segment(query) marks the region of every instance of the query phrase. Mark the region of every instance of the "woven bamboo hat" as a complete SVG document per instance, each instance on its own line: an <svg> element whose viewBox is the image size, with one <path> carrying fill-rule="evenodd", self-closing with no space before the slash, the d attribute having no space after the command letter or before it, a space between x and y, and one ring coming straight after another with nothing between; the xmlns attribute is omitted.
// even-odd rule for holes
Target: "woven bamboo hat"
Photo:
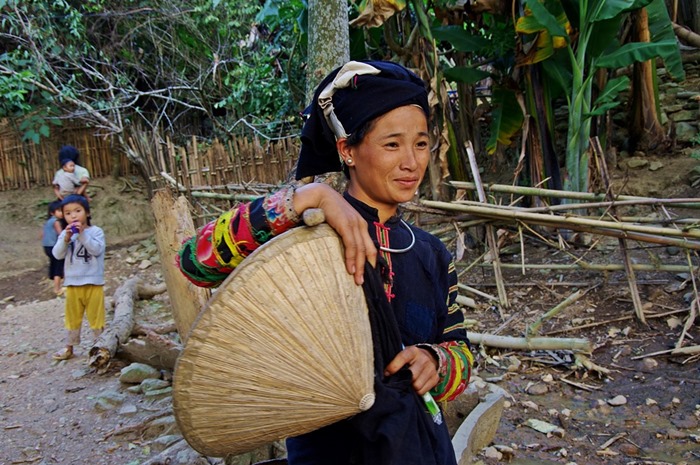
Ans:
<svg viewBox="0 0 700 465"><path fill-rule="evenodd" d="M239 265L215 293L196 320L177 363L174 378L174 411L180 429L190 445L205 456L222 456L239 454L280 439L306 433L369 409L374 401L372 339L364 293L345 269L341 241L332 228L324 224L313 227L300 227L279 236L258 249Z"/></svg>

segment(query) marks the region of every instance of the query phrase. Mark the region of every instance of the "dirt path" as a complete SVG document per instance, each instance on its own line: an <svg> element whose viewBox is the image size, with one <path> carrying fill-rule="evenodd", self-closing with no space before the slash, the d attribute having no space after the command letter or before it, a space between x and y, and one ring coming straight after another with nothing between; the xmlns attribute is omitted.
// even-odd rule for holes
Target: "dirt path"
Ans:
<svg viewBox="0 0 700 465"><path fill-rule="evenodd" d="M118 391L122 388L113 373L101 376L88 371L86 354L90 343L88 327L83 327L83 343L74 359L58 363L51 360L50 354L63 345L63 299L54 299L46 301L6 308L0 312L0 364L2 400L0 407L1 441L0 464L32 463L59 464L120 464L139 463L150 455L148 449L121 438L105 439L106 435L121 424L134 421L136 415L126 415L113 411L101 412L96 406L96 400L103 391ZM140 404L140 399L134 395L126 404Z"/></svg>

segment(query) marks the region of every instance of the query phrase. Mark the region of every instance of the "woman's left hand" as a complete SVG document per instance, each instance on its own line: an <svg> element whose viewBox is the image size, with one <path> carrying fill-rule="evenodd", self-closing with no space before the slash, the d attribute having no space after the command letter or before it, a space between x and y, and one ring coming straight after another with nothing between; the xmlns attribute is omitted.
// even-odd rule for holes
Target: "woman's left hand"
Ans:
<svg viewBox="0 0 700 465"><path fill-rule="evenodd" d="M437 371L437 362L430 352L424 349L414 346L408 346L396 355L396 356L387 366L384 373L385 376L389 376L399 371L403 366L407 365L412 374L412 385L418 394L422 395L438 384L439 378Z"/></svg>

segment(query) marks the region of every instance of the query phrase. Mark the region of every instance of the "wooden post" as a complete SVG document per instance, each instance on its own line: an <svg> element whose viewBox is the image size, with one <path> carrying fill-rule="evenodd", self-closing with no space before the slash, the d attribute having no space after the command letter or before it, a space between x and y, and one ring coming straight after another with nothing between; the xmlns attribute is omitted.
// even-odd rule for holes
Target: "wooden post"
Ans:
<svg viewBox="0 0 700 465"><path fill-rule="evenodd" d="M176 265L176 255L183 240L195 234L195 230L186 198L180 195L176 201L170 191L162 190L155 193L152 202L152 207L155 219L156 243L160 254L164 277L170 299L173 315L180 337L184 343L197 316L210 297L210 292L206 289L197 287L189 282L182 274Z"/></svg>
<svg viewBox="0 0 700 465"><path fill-rule="evenodd" d="M502 276L499 252L498 243L495 230L491 224L487 224L486 229L486 236L492 256L492 261L494 273L494 277L496 281L500 304L504 308L508 308L509 304L503 278ZM470 141L467 141L467 151L474 181L476 184L480 203L487 203L476 161L476 157ZM500 308L499 309L502 320L504 316Z"/></svg>

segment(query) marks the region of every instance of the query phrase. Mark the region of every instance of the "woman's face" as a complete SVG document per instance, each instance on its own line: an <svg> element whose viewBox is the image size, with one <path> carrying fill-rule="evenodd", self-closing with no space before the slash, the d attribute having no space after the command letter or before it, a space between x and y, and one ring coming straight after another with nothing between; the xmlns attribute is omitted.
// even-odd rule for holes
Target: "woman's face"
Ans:
<svg viewBox="0 0 700 465"><path fill-rule="evenodd" d="M426 116L419 107L410 105L397 108L377 118L372 127L367 133L360 144L350 147L343 138L338 141L338 149L350 170L350 179L347 191L354 197L379 210L379 219L383 222L395 214L399 203L410 201L418 190L430 158L429 137ZM348 164L348 157L353 161Z"/></svg>

